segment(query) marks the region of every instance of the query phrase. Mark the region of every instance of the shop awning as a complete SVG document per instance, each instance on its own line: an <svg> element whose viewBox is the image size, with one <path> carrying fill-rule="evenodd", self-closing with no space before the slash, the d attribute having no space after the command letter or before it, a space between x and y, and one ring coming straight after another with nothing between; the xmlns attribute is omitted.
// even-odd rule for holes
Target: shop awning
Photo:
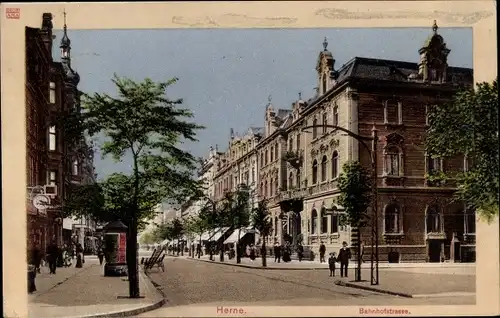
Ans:
<svg viewBox="0 0 500 318"><path fill-rule="evenodd" d="M166 239L159 244L163 246L164 245L168 245L170 241L167 239Z"/></svg>
<svg viewBox="0 0 500 318"><path fill-rule="evenodd" d="M219 228L215 234L210 238L210 241L217 241L224 235L228 232L230 228L228 227L222 227L224 228Z"/></svg>
<svg viewBox="0 0 500 318"><path fill-rule="evenodd" d="M213 234L213 231L207 231L203 233L201 237L201 240L204 241L208 241Z"/></svg>

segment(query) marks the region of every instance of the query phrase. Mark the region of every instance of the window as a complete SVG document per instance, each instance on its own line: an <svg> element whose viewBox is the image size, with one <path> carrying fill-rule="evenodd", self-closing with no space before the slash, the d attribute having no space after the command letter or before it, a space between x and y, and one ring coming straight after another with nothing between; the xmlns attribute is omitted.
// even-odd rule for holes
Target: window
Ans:
<svg viewBox="0 0 500 318"><path fill-rule="evenodd" d="M437 206L431 206L427 208L426 219L426 225L427 233L441 233L442 231L442 223L441 216L440 214Z"/></svg>
<svg viewBox="0 0 500 318"><path fill-rule="evenodd" d="M321 212L321 216L320 214L321 220L321 233L327 233L328 231L328 216L326 213L326 208L324 207L322 207Z"/></svg>
<svg viewBox="0 0 500 318"><path fill-rule="evenodd" d="M54 82L50 82L49 85L49 102L50 104L54 104L56 101L56 87Z"/></svg>
<svg viewBox="0 0 500 318"><path fill-rule="evenodd" d="M279 190L279 180L277 176L275 179L274 185L275 191L276 194Z"/></svg>
<svg viewBox="0 0 500 318"><path fill-rule="evenodd" d="M327 133L327 129L326 125L328 124L327 115L326 111L324 114L323 112L322 118L323 116L322 121L323 128L322 129L322 133L325 134Z"/></svg>
<svg viewBox="0 0 500 318"><path fill-rule="evenodd" d="M336 179L338 176L338 152L336 151L334 151L332 157L331 165L332 171L332 179Z"/></svg>
<svg viewBox="0 0 500 318"><path fill-rule="evenodd" d="M338 107L336 104L333 109L333 125L334 125L338 126L339 124L339 120Z"/></svg>
<svg viewBox="0 0 500 318"><path fill-rule="evenodd" d="M289 184L288 185L290 190L292 189L293 183L293 174L294 173L290 172L288 182Z"/></svg>
<svg viewBox="0 0 500 318"><path fill-rule="evenodd" d="M79 174L79 164L77 159L75 159L74 161L73 159L72 168L72 174L75 176Z"/></svg>
<svg viewBox="0 0 500 318"><path fill-rule="evenodd" d="M311 234L317 234L317 219L318 221L317 211L314 209L313 208L311 215Z"/></svg>
<svg viewBox="0 0 500 318"><path fill-rule="evenodd" d="M277 230L279 225L279 221L278 217L275 217L274 220L274 235L276 236L278 232Z"/></svg>
<svg viewBox="0 0 500 318"><path fill-rule="evenodd" d="M313 124L312 138L315 139L317 138L317 119L315 118L314 117Z"/></svg>
<svg viewBox="0 0 500 318"><path fill-rule="evenodd" d="M475 234L476 226L476 214L474 209L470 208L465 210L465 233L470 234Z"/></svg>
<svg viewBox="0 0 500 318"><path fill-rule="evenodd" d="M269 193L270 195L271 198L274 194L274 184L273 180L274 181L272 177L270 180L270 181L269 185L270 189Z"/></svg>
<svg viewBox="0 0 500 318"><path fill-rule="evenodd" d="M296 148L297 152L299 150L301 145L300 146L301 142L301 137L300 132L298 135L297 133L296 140Z"/></svg>
<svg viewBox="0 0 500 318"><path fill-rule="evenodd" d="M326 93L327 89L327 80L326 75L323 75L322 78L322 94Z"/></svg>
<svg viewBox="0 0 500 318"><path fill-rule="evenodd" d="M312 168L312 184L316 184L317 183L318 171L318 165L317 160L314 160Z"/></svg>
<svg viewBox="0 0 500 318"><path fill-rule="evenodd" d="M264 195L264 185L262 182L260 185L260 192L263 197Z"/></svg>
<svg viewBox="0 0 500 318"><path fill-rule="evenodd" d="M395 176L399 176L400 174L400 159L401 155L400 151L397 147L393 146L387 148L385 154L385 163L386 175Z"/></svg>
<svg viewBox="0 0 500 318"><path fill-rule="evenodd" d="M321 164L321 181L323 182L327 180L327 157L325 156L323 156Z"/></svg>
<svg viewBox="0 0 500 318"><path fill-rule="evenodd" d="M331 233L338 233L338 216L335 212L334 214L332 214L330 218L331 224Z"/></svg>
<svg viewBox="0 0 500 318"><path fill-rule="evenodd" d="M443 170L442 169L442 159L438 158L431 158L431 157L426 155L427 174L428 173L439 171Z"/></svg>
<svg viewBox="0 0 500 318"><path fill-rule="evenodd" d="M400 213L400 207L395 203L391 203L393 204L388 205L385 210L385 232L388 233L399 233L400 231L399 221Z"/></svg>
<svg viewBox="0 0 500 318"><path fill-rule="evenodd" d="M473 158L470 157L466 155L465 157L464 155L464 166L463 168L464 172L468 172L474 169Z"/></svg>
<svg viewBox="0 0 500 318"><path fill-rule="evenodd" d="M55 151L57 148L56 128L56 126L50 126L49 129L49 150L51 151Z"/></svg>
<svg viewBox="0 0 500 318"><path fill-rule="evenodd" d="M299 188L301 187L301 181L300 170L297 170L296 175L296 187Z"/></svg>
<svg viewBox="0 0 500 318"><path fill-rule="evenodd" d="M265 166L266 165L268 164L269 154L268 150L266 148L265 155L265 160L264 158L265 162Z"/></svg>
<svg viewBox="0 0 500 318"><path fill-rule="evenodd" d="M293 137L290 137L289 142L289 151L293 151Z"/></svg>
<svg viewBox="0 0 500 318"><path fill-rule="evenodd" d="M384 123L389 124L401 124L402 122L402 103L394 100L389 100L384 103Z"/></svg>
<svg viewBox="0 0 500 318"><path fill-rule="evenodd" d="M251 179L253 184L255 181L255 168L252 168L252 178Z"/></svg>
<svg viewBox="0 0 500 318"><path fill-rule="evenodd" d="M276 144L274 149L275 153L275 160L278 160L279 156L279 151L278 144Z"/></svg>
<svg viewBox="0 0 500 318"><path fill-rule="evenodd" d="M429 105L425 105L425 125L429 125L429 121L430 123L429 119L430 107Z"/></svg>
<svg viewBox="0 0 500 318"><path fill-rule="evenodd" d="M274 146L271 146L270 155L270 162L273 162L274 160Z"/></svg>
<svg viewBox="0 0 500 318"><path fill-rule="evenodd" d="M268 183L266 179L264 186L264 196L267 197L269 192L268 189Z"/></svg>
<svg viewBox="0 0 500 318"><path fill-rule="evenodd" d="M264 153L261 153L261 157L260 162L262 168L264 165Z"/></svg>
<svg viewBox="0 0 500 318"><path fill-rule="evenodd" d="M48 181L49 185L57 185L57 172L55 171L50 171L49 174L49 178L48 178L49 180Z"/></svg>

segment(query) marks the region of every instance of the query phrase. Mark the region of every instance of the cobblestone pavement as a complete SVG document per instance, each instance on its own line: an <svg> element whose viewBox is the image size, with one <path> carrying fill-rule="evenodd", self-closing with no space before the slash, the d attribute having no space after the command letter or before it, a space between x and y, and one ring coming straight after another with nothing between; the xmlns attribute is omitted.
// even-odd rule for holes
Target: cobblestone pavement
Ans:
<svg viewBox="0 0 500 318"><path fill-rule="evenodd" d="M144 314L140 317L169 316L169 310L178 306L217 306L226 305L266 306L273 305L304 306L309 305L332 306L355 305L384 305L453 304L475 304L475 297L448 297L421 299L405 298L334 285L334 277L329 277L327 271L319 270L269 271L191 261L180 258L170 258L165 260L166 272L151 271L150 277L163 291L168 302L163 308Z"/></svg>

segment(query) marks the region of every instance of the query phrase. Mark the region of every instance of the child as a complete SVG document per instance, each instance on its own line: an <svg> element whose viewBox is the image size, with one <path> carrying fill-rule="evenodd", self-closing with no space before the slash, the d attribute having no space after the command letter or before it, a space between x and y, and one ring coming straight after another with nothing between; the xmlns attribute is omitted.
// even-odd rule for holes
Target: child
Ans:
<svg viewBox="0 0 500 318"><path fill-rule="evenodd" d="M330 277L335 277L335 267L337 259L336 258L336 254L333 252L334 253L330 253L330 258L328 260L330 273Z"/></svg>

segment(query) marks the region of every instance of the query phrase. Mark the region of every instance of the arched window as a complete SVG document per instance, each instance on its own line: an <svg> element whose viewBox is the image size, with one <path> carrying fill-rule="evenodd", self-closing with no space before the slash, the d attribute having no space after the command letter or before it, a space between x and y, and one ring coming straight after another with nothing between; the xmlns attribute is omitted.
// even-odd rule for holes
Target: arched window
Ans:
<svg viewBox="0 0 500 318"><path fill-rule="evenodd" d="M263 182L261 182L260 187L260 192L262 196L265 196L264 190L264 186Z"/></svg>
<svg viewBox="0 0 500 318"><path fill-rule="evenodd" d="M317 138L317 120L315 117L313 120L313 125L312 138L315 139Z"/></svg>
<svg viewBox="0 0 500 318"><path fill-rule="evenodd" d="M270 162L273 162L274 160L274 146L271 146L270 155Z"/></svg>
<svg viewBox="0 0 500 318"><path fill-rule="evenodd" d="M297 170L296 175L296 187L299 188L301 187L301 181L300 170Z"/></svg>
<svg viewBox="0 0 500 318"><path fill-rule="evenodd" d="M270 196L271 198L274 194L274 184L273 180L274 181L272 177L270 180L269 186L270 188Z"/></svg>
<svg viewBox="0 0 500 318"><path fill-rule="evenodd" d="M322 77L322 94L325 94L327 90L327 79L325 74L323 74Z"/></svg>
<svg viewBox="0 0 500 318"><path fill-rule="evenodd" d="M274 185L275 189L275 193L277 193L279 190L279 179L277 176L275 179L275 183Z"/></svg>
<svg viewBox="0 0 500 318"><path fill-rule="evenodd" d="M321 163L321 181L323 182L327 180L327 157L325 156L323 156Z"/></svg>
<svg viewBox="0 0 500 318"><path fill-rule="evenodd" d="M326 208L324 207L322 207L321 212L321 233L327 233L328 231L328 217L326 213Z"/></svg>
<svg viewBox="0 0 500 318"><path fill-rule="evenodd" d="M274 220L274 236L276 236L278 232L277 230L279 225L279 221L278 217L275 217Z"/></svg>
<svg viewBox="0 0 500 318"><path fill-rule="evenodd" d="M385 149L385 169L386 175L394 176L398 176L400 175L401 159L401 152L399 148L395 146L391 146Z"/></svg>
<svg viewBox="0 0 500 318"><path fill-rule="evenodd" d="M266 166L268 163L269 157L269 153L267 149L266 148L265 154L265 158L264 160Z"/></svg>
<svg viewBox="0 0 500 318"><path fill-rule="evenodd" d="M395 203L391 203L386 207L385 212L385 232L388 233L400 233L400 209L399 205Z"/></svg>
<svg viewBox="0 0 500 318"><path fill-rule="evenodd" d="M312 184L316 184L317 183L318 171L318 164L317 160L315 160L313 161L312 172Z"/></svg>
<svg viewBox="0 0 500 318"><path fill-rule="evenodd" d="M74 159L72 165L72 175L77 176L79 173L79 164L78 159Z"/></svg>
<svg viewBox="0 0 500 318"><path fill-rule="evenodd" d="M426 219L426 223L427 233L441 233L442 231L442 216L437 206L433 205L434 206L430 206L427 208Z"/></svg>
<svg viewBox="0 0 500 318"><path fill-rule="evenodd" d="M339 122L338 106L336 104L333 108L333 125L334 125L338 126Z"/></svg>
<svg viewBox="0 0 500 318"><path fill-rule="evenodd" d="M289 151L293 151L293 137L290 137L288 147L289 145Z"/></svg>
<svg viewBox="0 0 500 318"><path fill-rule="evenodd" d="M260 161L261 168L262 167L264 166L264 154L262 151Z"/></svg>
<svg viewBox="0 0 500 318"><path fill-rule="evenodd" d="M331 167L332 171L331 176L332 174L332 179L334 179L338 177L338 157L338 152L336 151L334 151L332 156Z"/></svg>
<svg viewBox="0 0 500 318"><path fill-rule="evenodd" d="M314 209L313 208L311 215L311 234L317 234L317 219L318 221L317 211Z"/></svg>
<svg viewBox="0 0 500 318"><path fill-rule="evenodd" d="M338 215L335 213L334 212L331 216L330 220L331 222L331 233L338 233Z"/></svg>
<svg viewBox="0 0 500 318"><path fill-rule="evenodd" d="M275 160L278 160L279 158L279 151L278 144L276 144L274 149L275 153Z"/></svg>
<svg viewBox="0 0 500 318"><path fill-rule="evenodd" d="M294 173L290 172L288 181L288 185L289 189L292 189L293 183L293 174Z"/></svg>
<svg viewBox="0 0 500 318"><path fill-rule="evenodd" d="M264 184L264 196L267 197L268 197L268 184L267 179Z"/></svg>
<svg viewBox="0 0 500 318"><path fill-rule="evenodd" d="M300 149L301 143L301 136L299 132L296 137L296 150L298 151Z"/></svg>
<svg viewBox="0 0 500 318"><path fill-rule="evenodd" d="M322 118L322 125L323 125L322 129L322 133L325 134L327 133L327 129L326 125L328 124L327 113L325 113L327 112L323 113Z"/></svg>

